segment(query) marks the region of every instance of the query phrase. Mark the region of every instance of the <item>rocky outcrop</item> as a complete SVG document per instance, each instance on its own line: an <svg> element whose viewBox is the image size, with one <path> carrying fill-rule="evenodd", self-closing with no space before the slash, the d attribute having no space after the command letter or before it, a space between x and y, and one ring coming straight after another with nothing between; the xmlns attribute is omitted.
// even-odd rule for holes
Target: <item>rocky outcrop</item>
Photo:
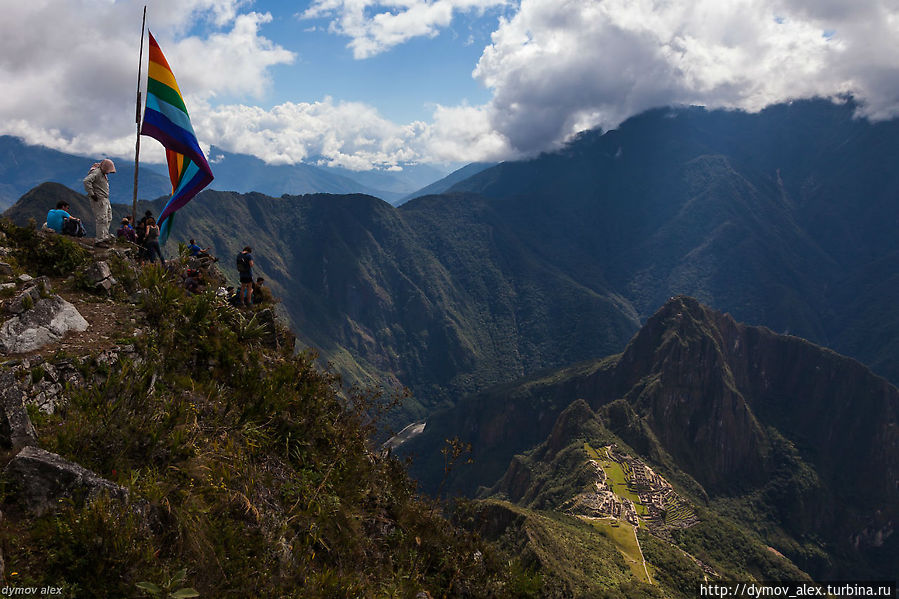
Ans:
<svg viewBox="0 0 899 599"><path fill-rule="evenodd" d="M30 445L36 445L36 433L26 410L26 393L16 379L15 374L11 371L2 371L0 375L0 447L11 448L16 451Z"/></svg>
<svg viewBox="0 0 899 599"><path fill-rule="evenodd" d="M47 296L53 291L49 280L45 275L36 279L30 279L24 282L23 289L4 303L5 310L13 314L21 314L32 307L43 298Z"/></svg>
<svg viewBox="0 0 899 599"><path fill-rule="evenodd" d="M0 352L11 354L23 353L35 350L60 340L69 331L85 331L88 327L88 323L72 304L57 295L37 301L32 308L6 321L0 328Z"/></svg>
<svg viewBox="0 0 899 599"><path fill-rule="evenodd" d="M99 261L90 265L85 269L84 274L88 284L96 290L108 293L118 283L112 275L111 270L107 262L103 261Z"/></svg>
<svg viewBox="0 0 899 599"><path fill-rule="evenodd" d="M67 498L90 502L106 492L110 497L124 501L128 499L128 490L105 479L79 465L37 447L26 447L10 461L5 470L6 479L18 490L16 496L23 507L32 514L39 515L46 513L59 498Z"/></svg>

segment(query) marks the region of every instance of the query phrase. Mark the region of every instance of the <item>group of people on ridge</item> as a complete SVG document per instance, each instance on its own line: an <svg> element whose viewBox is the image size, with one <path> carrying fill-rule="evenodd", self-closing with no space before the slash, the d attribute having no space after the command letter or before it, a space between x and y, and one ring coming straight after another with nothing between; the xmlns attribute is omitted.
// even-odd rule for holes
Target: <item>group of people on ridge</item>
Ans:
<svg viewBox="0 0 899 599"><path fill-rule="evenodd" d="M116 172L114 162L107 158L92 165L83 183L86 194L90 200L96 228L96 243L100 244L114 237L109 231L112 218L112 212L109 196L109 186L108 175ZM272 298L261 276L254 280L253 273L254 262L251 247L247 246L237 255L236 264L241 288L235 292L233 287L219 289L219 295L227 296L228 301L234 305L245 306L267 302ZM159 243L160 230L152 213L149 209L135 226L129 216L123 217L115 236L136 244L141 247L139 261L154 261L157 256L164 268L166 264ZM82 221L69 213L69 203L63 200L57 203L55 208L48 211L45 228L61 234L83 237L86 233ZM189 293L196 293L205 284L199 271L190 268L182 277L182 283ZM190 257L206 258L217 261L209 252L209 248L203 248L196 244L195 239L191 239L187 247Z"/></svg>

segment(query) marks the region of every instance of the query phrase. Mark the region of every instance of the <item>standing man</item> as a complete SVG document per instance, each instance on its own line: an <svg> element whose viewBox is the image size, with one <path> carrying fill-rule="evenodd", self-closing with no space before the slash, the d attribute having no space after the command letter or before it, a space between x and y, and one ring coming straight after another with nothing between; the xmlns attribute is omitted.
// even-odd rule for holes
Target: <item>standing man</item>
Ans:
<svg viewBox="0 0 899 599"><path fill-rule="evenodd" d="M109 229L112 218L112 213L109 198L109 191L108 174L116 172L114 164L109 158L93 165L83 182L86 193L90 199L95 219L96 231L96 238L98 242L112 238Z"/></svg>
<svg viewBox="0 0 899 599"><path fill-rule="evenodd" d="M240 302L245 306L251 306L253 293L253 281L252 267L254 265L251 246L247 246L236 256L236 266L238 271L241 287L238 296Z"/></svg>

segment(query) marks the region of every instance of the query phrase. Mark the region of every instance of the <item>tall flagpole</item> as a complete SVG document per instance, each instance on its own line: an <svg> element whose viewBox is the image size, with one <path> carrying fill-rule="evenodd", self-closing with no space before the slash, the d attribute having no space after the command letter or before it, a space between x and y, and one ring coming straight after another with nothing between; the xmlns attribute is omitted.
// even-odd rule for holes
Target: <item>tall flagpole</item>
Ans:
<svg viewBox="0 0 899 599"><path fill-rule="evenodd" d="M132 226L135 226L136 220L138 185L139 154L140 148L141 108L141 82L142 54L146 17L147 6L145 5L143 11L143 15L141 37L136 100L136 128L137 132L136 139L133 190L133 198L131 218Z"/></svg>

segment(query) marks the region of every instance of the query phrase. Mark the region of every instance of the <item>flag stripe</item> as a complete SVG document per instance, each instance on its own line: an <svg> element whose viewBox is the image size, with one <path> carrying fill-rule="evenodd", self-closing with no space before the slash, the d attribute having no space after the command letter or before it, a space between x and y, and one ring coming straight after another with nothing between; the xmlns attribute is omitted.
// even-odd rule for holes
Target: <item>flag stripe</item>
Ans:
<svg viewBox="0 0 899 599"><path fill-rule="evenodd" d="M155 63L171 74L172 81L174 81L174 76L169 65L157 43L154 37L150 33L149 38L149 60L151 63ZM176 82L173 87L180 93L180 89L178 87Z"/></svg>
<svg viewBox="0 0 899 599"><path fill-rule="evenodd" d="M172 134L169 133L172 127L171 122L158 112L152 111L146 111L141 133L157 139L165 146L187 156L201 152L194 136L189 132L184 131L180 129Z"/></svg>
<svg viewBox="0 0 899 599"><path fill-rule="evenodd" d="M184 155L170 150L166 150L166 154L169 171L170 181L177 181L179 184L173 184L172 193L174 194L175 190L180 183L181 179L181 175Z"/></svg>
<svg viewBox="0 0 899 599"><path fill-rule="evenodd" d="M148 100L152 95L165 102L179 111L186 115L187 111L182 97L172 88L150 78L148 82L147 94L148 92Z"/></svg>
<svg viewBox="0 0 899 599"><path fill-rule="evenodd" d="M146 109L160 113L175 126L189 132L193 133L192 126L188 115L177 107L154 95L148 95L146 103Z"/></svg>
<svg viewBox="0 0 899 599"><path fill-rule="evenodd" d="M190 163L187 169L182 175L181 184L176 190L164 208L159 218L160 222L164 221L168 216L182 207L191 200L194 195L207 185L206 176L194 163Z"/></svg>
<svg viewBox="0 0 899 599"><path fill-rule="evenodd" d="M172 89L175 93L180 95L180 91L173 75L171 71L165 66L151 60L149 63L149 68L148 72L149 80L160 83Z"/></svg>

